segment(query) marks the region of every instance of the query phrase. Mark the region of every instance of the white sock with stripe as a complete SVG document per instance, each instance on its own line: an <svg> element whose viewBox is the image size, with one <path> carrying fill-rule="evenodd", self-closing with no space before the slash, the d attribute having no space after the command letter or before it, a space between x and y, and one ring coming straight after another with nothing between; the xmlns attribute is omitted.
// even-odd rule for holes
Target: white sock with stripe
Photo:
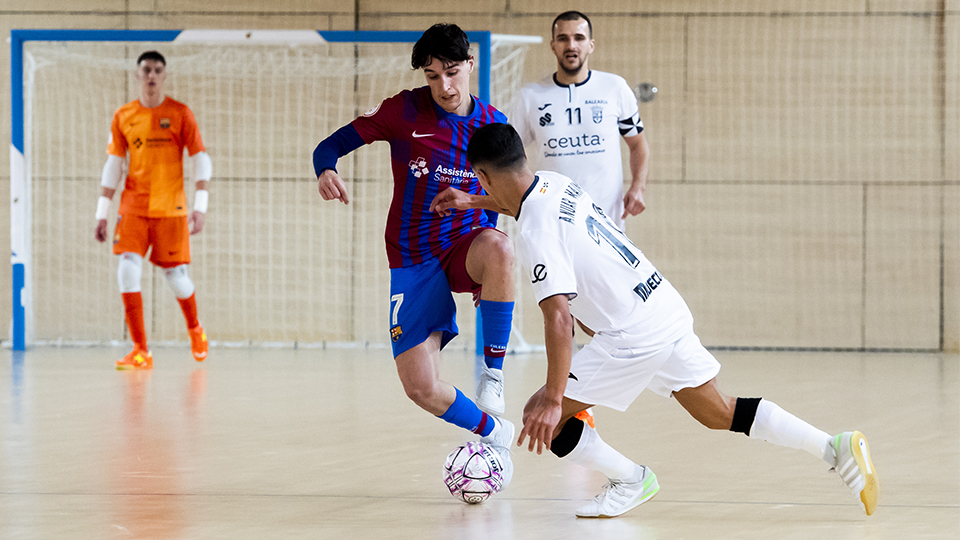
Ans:
<svg viewBox="0 0 960 540"><path fill-rule="evenodd" d="M823 460L832 466L834 461L833 451L830 447L830 436L824 432L784 410L773 402L763 399L758 404L756 415L750 433L750 437L766 441L781 446L803 450Z"/></svg>
<svg viewBox="0 0 960 540"><path fill-rule="evenodd" d="M578 465L601 472L610 479L617 479L629 482L638 482L642 476L643 469L602 440L596 430L585 424L578 445L564 458Z"/></svg>

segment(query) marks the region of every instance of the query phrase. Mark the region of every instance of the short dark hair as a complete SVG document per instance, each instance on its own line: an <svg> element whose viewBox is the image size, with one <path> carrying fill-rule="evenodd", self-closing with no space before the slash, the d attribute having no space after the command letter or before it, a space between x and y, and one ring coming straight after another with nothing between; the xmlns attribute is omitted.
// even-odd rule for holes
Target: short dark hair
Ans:
<svg viewBox="0 0 960 540"><path fill-rule="evenodd" d="M154 50L144 52L138 57L136 65L139 66L142 61L146 60L150 60L157 61L166 66L166 61L162 54Z"/></svg>
<svg viewBox="0 0 960 540"><path fill-rule="evenodd" d="M465 32L455 24L438 23L426 30L414 45L411 60L413 70L422 68L430 64L434 58L440 60L444 66L468 60L469 56L469 41Z"/></svg>
<svg viewBox="0 0 960 540"><path fill-rule="evenodd" d="M522 140L518 133L510 124L502 123L492 123L477 129L472 135L468 143L467 158L474 168L483 165L488 166L496 170L517 170L525 164L526 158Z"/></svg>
<svg viewBox="0 0 960 540"><path fill-rule="evenodd" d="M572 10L571 11L567 11L560 14L555 18L551 26L551 38L554 34L556 24L560 21L573 21L581 19L587 21L589 33L588 37L592 39L592 24L589 18L581 12Z"/></svg>

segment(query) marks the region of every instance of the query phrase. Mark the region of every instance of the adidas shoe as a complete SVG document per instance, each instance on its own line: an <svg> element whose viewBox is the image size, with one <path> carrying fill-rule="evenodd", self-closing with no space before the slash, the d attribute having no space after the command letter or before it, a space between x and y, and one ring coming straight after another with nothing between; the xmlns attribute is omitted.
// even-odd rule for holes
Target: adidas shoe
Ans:
<svg viewBox="0 0 960 540"><path fill-rule="evenodd" d="M595 497L590 503L576 510L576 516L586 518L607 518L619 516L653 498L659 491L659 485L655 474L647 467L643 466L643 471L640 480L636 482L629 482L611 479L603 488L602 492Z"/></svg>
<svg viewBox="0 0 960 540"><path fill-rule="evenodd" d="M193 356L197 362L201 362L206 359L208 352L208 340L202 325L198 324L194 329L188 329L191 342L191 351Z"/></svg>
<svg viewBox="0 0 960 540"><path fill-rule="evenodd" d="M499 426L486 437L481 437L481 442L491 445L498 453L504 466L503 475L503 487L506 487L512 479L513 471L513 464L510 450L514 439L515 427L512 422L503 418L495 418Z"/></svg>
<svg viewBox="0 0 960 540"><path fill-rule="evenodd" d="M135 348L122 359L115 362L116 370L151 370L153 366L152 363L152 355L147 351L142 351L137 348Z"/></svg>
<svg viewBox="0 0 960 540"><path fill-rule="evenodd" d="M503 415L505 411L505 400L503 394L503 372L499 369L489 368L484 365L479 379L476 396L476 403L479 408L485 412L497 416Z"/></svg>
<svg viewBox="0 0 960 540"><path fill-rule="evenodd" d="M851 490L854 496L858 496L864 505L865 511L868 516L873 514L877 504L879 488L878 478L870 456L868 444L863 434L858 431L845 432L835 436L830 442L835 458L833 470L837 472L845 483Z"/></svg>

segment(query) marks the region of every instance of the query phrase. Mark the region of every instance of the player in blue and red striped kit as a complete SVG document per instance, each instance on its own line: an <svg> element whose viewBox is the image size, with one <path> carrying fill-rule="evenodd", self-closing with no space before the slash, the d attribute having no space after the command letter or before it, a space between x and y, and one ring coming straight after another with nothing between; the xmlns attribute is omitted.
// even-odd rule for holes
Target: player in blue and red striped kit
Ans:
<svg viewBox="0 0 960 540"><path fill-rule="evenodd" d="M313 154L321 197L349 204L347 188L335 169L337 159L367 143L389 141L395 189L386 224L385 238L391 275L390 329L397 370L407 396L423 409L447 421L479 434L484 441L508 449L514 435L514 424L496 416L504 413L502 363L510 333L514 296L514 256L511 241L495 227L499 208L483 191L466 158L467 143L473 131L487 124L507 121L501 112L469 94L469 83L474 64L466 34L456 25L438 24L425 31L412 50L412 67L424 70L428 86L399 92L322 141ZM471 292L478 295L486 357L475 403L452 385L439 379L439 352L458 332L453 292ZM465 210L433 212L434 201L441 197L463 200ZM512 464L507 453L508 468L512 475Z"/></svg>

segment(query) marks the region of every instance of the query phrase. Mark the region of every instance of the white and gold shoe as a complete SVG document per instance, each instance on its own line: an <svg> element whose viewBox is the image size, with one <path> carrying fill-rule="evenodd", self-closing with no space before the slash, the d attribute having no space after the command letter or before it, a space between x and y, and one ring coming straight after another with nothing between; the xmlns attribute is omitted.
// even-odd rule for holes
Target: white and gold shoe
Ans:
<svg viewBox="0 0 960 540"><path fill-rule="evenodd" d="M864 505L865 511L868 516L873 514L877 504L879 489L879 483L875 468L871 459L867 442L863 434L858 431L840 433L832 439L830 444L834 452L835 460L833 469L838 473L846 485L851 489L854 496L858 496Z"/></svg>
<svg viewBox="0 0 960 540"><path fill-rule="evenodd" d="M619 516L651 499L658 493L660 488L656 476L648 467L642 466L643 470L640 480L636 482L629 482L611 479L603 488L602 492L595 497L590 503L578 509L575 515L585 518L607 518Z"/></svg>

